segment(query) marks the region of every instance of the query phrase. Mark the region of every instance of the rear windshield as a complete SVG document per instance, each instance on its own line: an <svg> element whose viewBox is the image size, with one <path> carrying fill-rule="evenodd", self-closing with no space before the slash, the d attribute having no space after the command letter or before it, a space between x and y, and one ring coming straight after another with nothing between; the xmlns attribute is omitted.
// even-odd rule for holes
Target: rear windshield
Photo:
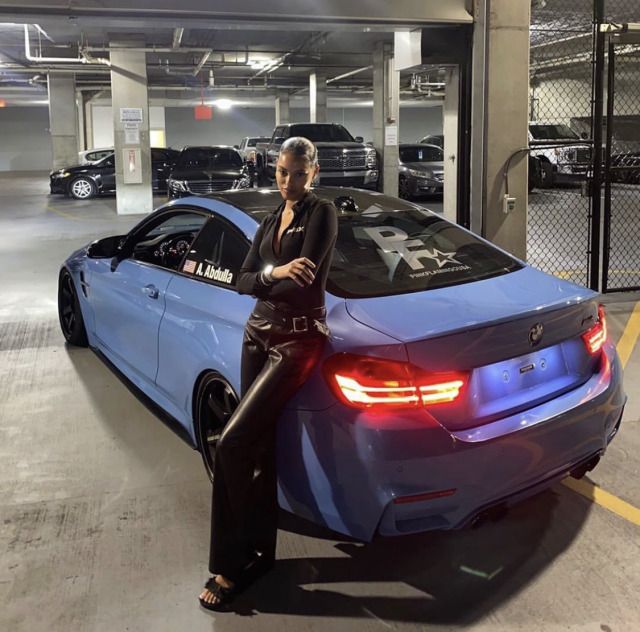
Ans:
<svg viewBox="0 0 640 632"><path fill-rule="evenodd" d="M351 135L343 126L334 124L325 125L317 124L297 124L290 127L290 136L302 136L314 142L353 142L354 138Z"/></svg>
<svg viewBox="0 0 640 632"><path fill-rule="evenodd" d="M329 275L327 288L332 294L347 298L360 298L401 294L445 287L500 275L523 267L517 261L466 231L426 210L405 210L399 211L373 206L367 210L340 216L338 237Z"/></svg>
<svg viewBox="0 0 640 632"><path fill-rule="evenodd" d="M241 168L243 165L242 159L238 153L233 149L227 148L205 148L192 148L183 151L179 157L177 167L182 168L220 169L221 168Z"/></svg>
<svg viewBox="0 0 640 632"><path fill-rule="evenodd" d="M405 163L414 162L443 162L443 152L440 148L425 146L423 147L415 146L409 147L400 147L399 153L401 162Z"/></svg>

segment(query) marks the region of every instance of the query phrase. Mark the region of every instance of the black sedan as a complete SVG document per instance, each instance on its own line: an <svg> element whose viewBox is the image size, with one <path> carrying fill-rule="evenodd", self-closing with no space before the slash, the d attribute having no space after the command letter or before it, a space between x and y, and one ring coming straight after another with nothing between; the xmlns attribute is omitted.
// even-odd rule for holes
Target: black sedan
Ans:
<svg viewBox="0 0 640 632"><path fill-rule="evenodd" d="M52 194L64 194L77 199L87 199L100 194L115 193L116 185L114 154L112 153L96 163L74 166L52 171L50 175L50 190ZM155 192L163 193L167 191L167 178L175 160L180 152L169 148L152 148L152 187Z"/></svg>
<svg viewBox="0 0 640 632"><path fill-rule="evenodd" d="M169 198L176 198L194 194L198 195L233 189L245 189L251 187L251 178L247 167L238 151L232 147L224 146L190 146L184 148L177 159L168 181L168 192Z"/></svg>
<svg viewBox="0 0 640 632"><path fill-rule="evenodd" d="M423 194L442 194L444 179L443 151L439 146L422 144L400 144L399 149L399 196L405 199L409 199Z"/></svg>

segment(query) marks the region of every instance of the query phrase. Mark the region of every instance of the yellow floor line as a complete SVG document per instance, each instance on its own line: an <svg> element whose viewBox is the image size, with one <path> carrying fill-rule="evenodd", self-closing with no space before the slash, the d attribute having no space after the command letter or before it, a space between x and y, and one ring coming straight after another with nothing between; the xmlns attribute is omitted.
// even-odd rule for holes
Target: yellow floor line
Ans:
<svg viewBox="0 0 640 632"><path fill-rule="evenodd" d="M46 205L46 209L51 212L67 219L70 219L76 221L82 221L81 219L65 212L55 208L50 205Z"/></svg>
<svg viewBox="0 0 640 632"><path fill-rule="evenodd" d="M580 494L634 524L640 526L640 509L605 491L587 479L575 479L568 477L561 482L572 491ZM637 302L630 316L624 331L616 347L623 368L625 367L637 342L640 331L640 302Z"/></svg>
<svg viewBox="0 0 640 632"><path fill-rule="evenodd" d="M640 509L605 491L590 481L583 479L576 479L569 477L561 481L565 486L578 493L634 524L640 526Z"/></svg>
<svg viewBox="0 0 640 632"><path fill-rule="evenodd" d="M640 302L638 302L630 316L624 331L619 341L616 346L621 363L624 369L636 344L640 331Z"/></svg>

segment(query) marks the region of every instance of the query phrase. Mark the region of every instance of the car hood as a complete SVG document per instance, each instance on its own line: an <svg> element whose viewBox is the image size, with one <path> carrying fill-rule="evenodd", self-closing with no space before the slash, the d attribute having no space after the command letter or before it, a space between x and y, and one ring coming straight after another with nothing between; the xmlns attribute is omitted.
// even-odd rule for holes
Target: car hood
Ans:
<svg viewBox="0 0 640 632"><path fill-rule="evenodd" d="M409 342L483 326L489 323L504 322L531 312L541 312L589 300L597 295L592 291L549 275L526 265L519 270L499 276L474 282L420 292L393 296L346 300L347 310L354 319L403 342Z"/></svg>
<svg viewBox="0 0 640 632"><path fill-rule="evenodd" d="M172 170L170 178L177 180L207 180L220 178L221 179L237 178L241 176L243 172L243 168L229 169L181 169L180 168Z"/></svg>
<svg viewBox="0 0 640 632"><path fill-rule="evenodd" d="M404 162L400 164L407 168L427 173L439 172L443 172L443 162Z"/></svg>
<svg viewBox="0 0 640 632"><path fill-rule="evenodd" d="M328 148L334 148L361 149L366 148L362 143L345 141L337 141L335 142L316 142L314 143L318 149Z"/></svg>

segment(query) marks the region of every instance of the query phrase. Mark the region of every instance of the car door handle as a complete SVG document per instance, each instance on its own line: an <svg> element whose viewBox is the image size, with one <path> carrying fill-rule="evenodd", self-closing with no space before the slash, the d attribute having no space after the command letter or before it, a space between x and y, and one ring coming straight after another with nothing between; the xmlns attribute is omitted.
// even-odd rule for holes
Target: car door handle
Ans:
<svg viewBox="0 0 640 632"><path fill-rule="evenodd" d="M145 293L148 297L153 299L157 299L159 295L159 289L155 286L151 284L142 288L143 293Z"/></svg>

